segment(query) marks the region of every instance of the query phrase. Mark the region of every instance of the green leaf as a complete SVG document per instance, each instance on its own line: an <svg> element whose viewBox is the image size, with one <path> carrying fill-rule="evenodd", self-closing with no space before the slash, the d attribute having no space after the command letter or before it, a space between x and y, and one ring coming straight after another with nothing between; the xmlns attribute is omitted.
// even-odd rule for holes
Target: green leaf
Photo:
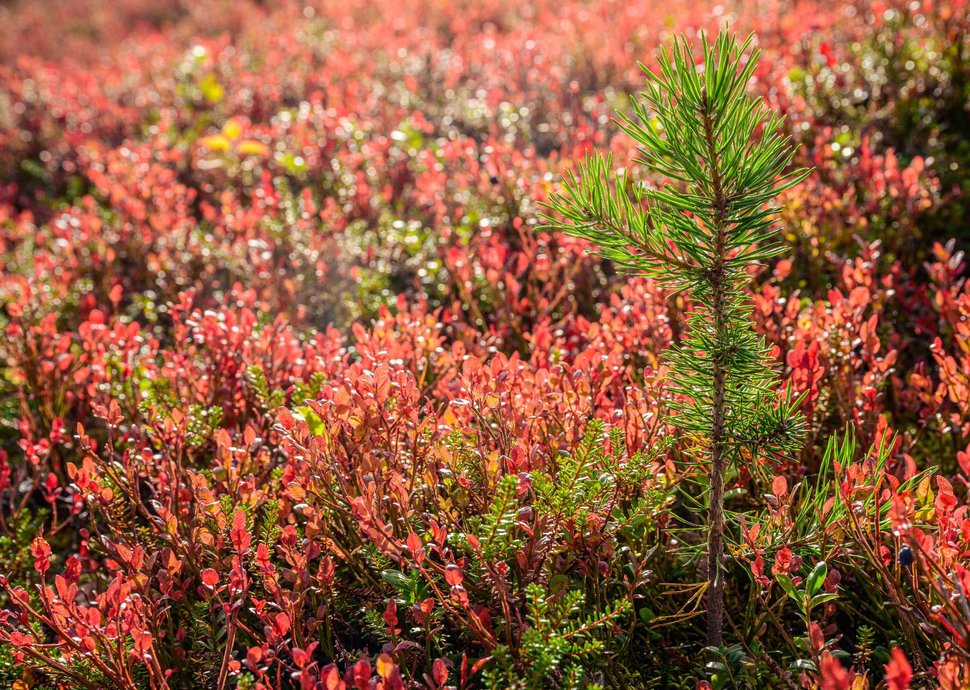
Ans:
<svg viewBox="0 0 970 690"><path fill-rule="evenodd" d="M788 595L792 599L797 602L800 601L798 594L790 577L784 574L778 574L775 578L782 588Z"/></svg>
<svg viewBox="0 0 970 690"><path fill-rule="evenodd" d="M811 603L813 607L831 601L837 600L839 595L836 593L823 593L815 595L811 599Z"/></svg>
<svg viewBox="0 0 970 690"><path fill-rule="evenodd" d="M827 565L824 561L820 561L811 572L806 581L806 588L809 595L815 595L823 586L827 576Z"/></svg>
<svg viewBox="0 0 970 690"><path fill-rule="evenodd" d="M386 570L381 572L381 578L386 582L399 591L407 591L412 585L411 578L398 571Z"/></svg>

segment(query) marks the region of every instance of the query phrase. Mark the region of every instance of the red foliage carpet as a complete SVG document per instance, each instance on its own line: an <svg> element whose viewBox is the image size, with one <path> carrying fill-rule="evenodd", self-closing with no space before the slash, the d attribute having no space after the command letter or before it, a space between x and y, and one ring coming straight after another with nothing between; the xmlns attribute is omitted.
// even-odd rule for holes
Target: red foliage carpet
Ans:
<svg viewBox="0 0 970 690"><path fill-rule="evenodd" d="M17 688L620 688L970 688L970 291L962 249L970 238L970 20L965 0L902 2L616 0L340 1L23 0L0 7L0 656L0 683ZM632 147L611 118L636 96L661 44L724 28L754 34L763 56L751 88L785 117L811 178L786 193L778 225L789 251L751 279L756 327L773 347L781 375L803 399L809 434L797 458L748 458L729 476L728 646L715 666L704 670L700 476L669 421L663 350L680 339L689 302L593 257L587 243L538 228L538 213L563 171L593 146L630 165ZM828 568L814 592L809 576L821 560Z"/></svg>

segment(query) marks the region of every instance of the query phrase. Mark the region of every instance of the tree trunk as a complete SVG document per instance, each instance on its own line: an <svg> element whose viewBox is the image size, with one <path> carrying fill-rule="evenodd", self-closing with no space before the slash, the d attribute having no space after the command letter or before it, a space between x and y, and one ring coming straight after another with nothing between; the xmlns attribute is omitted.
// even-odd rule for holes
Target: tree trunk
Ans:
<svg viewBox="0 0 970 690"><path fill-rule="evenodd" d="M713 389L712 393L711 464L709 486L707 561L708 579L707 608L707 646L720 647L723 642L724 597L724 580L722 573L724 554L724 485L727 462L725 454L726 396L726 372L721 358L722 352L712 353ZM720 175L714 130L706 90L702 94L702 114L708 161L712 175L715 246L714 264L710 268L708 275L712 290L714 343L723 343L726 329L727 311L725 303L726 225L726 200Z"/></svg>

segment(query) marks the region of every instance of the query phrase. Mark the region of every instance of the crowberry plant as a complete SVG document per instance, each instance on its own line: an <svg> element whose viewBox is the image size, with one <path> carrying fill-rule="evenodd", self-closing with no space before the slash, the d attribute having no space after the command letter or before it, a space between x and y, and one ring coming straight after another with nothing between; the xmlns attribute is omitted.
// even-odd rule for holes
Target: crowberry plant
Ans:
<svg viewBox="0 0 970 690"><path fill-rule="evenodd" d="M783 252L772 227L779 209L773 199L806 177L806 169L791 169L794 148L781 130L782 120L746 91L759 57L750 37L739 45L729 33L721 33L712 45L703 38L699 60L685 37L660 53L657 72L645 69L649 84L630 115L620 115L620 126L638 144L636 161L666 180L657 188L633 180L625 169L613 173L610 157L594 153L564 179L564 188L550 199L548 221L569 233L595 242L603 256L630 271L650 275L672 290L687 292L693 304L684 339L668 350L677 426L694 440L691 456L707 465L707 631L709 647L721 647L724 610L725 479L731 465L747 458L790 453L798 448L802 423L796 411L799 401L776 393L777 381L766 342L752 328L750 299L744 294L753 268Z"/></svg>

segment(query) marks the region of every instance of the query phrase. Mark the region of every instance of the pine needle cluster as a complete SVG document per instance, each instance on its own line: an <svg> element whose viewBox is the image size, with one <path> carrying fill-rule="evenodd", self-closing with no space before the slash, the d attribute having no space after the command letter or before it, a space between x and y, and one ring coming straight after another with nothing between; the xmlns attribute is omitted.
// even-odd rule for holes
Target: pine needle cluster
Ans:
<svg viewBox="0 0 970 690"><path fill-rule="evenodd" d="M652 276L673 293L686 292L693 306L683 340L668 351L676 425L694 440L693 457L708 467L708 644L722 646L723 602L724 479L730 464L768 454L788 454L798 449L802 423L795 410L799 401L780 393L767 344L752 330L751 302L746 294L752 270L784 251L773 227L778 212L777 195L802 181L809 171L792 167L794 148L782 129L782 118L768 110L760 98L749 96L747 87L755 70L759 53L750 37L741 44L724 32L711 44L702 35L699 61L686 37L676 40L670 50L660 51L657 72L644 68L648 85L630 114L619 114L619 126L637 143L636 161L666 183L656 187L634 180L627 170L614 171L611 158L594 153L564 177L562 189L550 198L546 219L551 225L597 244L601 254L626 271Z"/></svg>

